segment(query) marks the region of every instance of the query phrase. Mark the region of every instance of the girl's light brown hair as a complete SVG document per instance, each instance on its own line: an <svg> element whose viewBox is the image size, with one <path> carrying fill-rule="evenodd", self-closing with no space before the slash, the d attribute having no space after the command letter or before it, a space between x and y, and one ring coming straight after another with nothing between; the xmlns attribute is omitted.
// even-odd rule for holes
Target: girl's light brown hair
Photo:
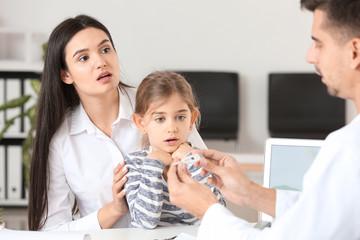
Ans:
<svg viewBox="0 0 360 240"><path fill-rule="evenodd" d="M198 111L197 103L195 95L190 85L183 76L174 72L168 71L157 71L152 73L145 77L139 86L136 95L136 101L135 110L134 114L136 114L143 117L149 109L150 105L155 102L159 102L159 104L164 104L171 95L176 93L179 94L188 106L191 112ZM143 141L143 146L149 145L148 144L147 136ZM200 117L199 115L194 125L199 126Z"/></svg>

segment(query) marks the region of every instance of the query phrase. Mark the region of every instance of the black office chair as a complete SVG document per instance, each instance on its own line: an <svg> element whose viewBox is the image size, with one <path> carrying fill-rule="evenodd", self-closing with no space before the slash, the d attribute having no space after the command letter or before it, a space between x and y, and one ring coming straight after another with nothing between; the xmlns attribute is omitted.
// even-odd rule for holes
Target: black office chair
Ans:
<svg viewBox="0 0 360 240"><path fill-rule="evenodd" d="M321 81L321 77L313 73L269 73L268 112L268 125L271 137L322 139L323 139L331 132L340 128L345 125L345 100L331 96L327 93L327 87Z"/></svg>
<svg viewBox="0 0 360 240"><path fill-rule="evenodd" d="M239 77L238 73L226 72L178 71L175 71L185 77L192 87L198 99L200 105L201 121L199 131L200 134L203 139L221 139L230 140L238 138L239 114Z"/></svg>

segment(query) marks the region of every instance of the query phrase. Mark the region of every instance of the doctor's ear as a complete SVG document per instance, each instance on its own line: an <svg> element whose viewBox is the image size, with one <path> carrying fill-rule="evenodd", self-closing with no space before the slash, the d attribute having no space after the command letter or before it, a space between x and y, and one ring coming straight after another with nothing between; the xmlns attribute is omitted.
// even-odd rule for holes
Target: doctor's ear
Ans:
<svg viewBox="0 0 360 240"><path fill-rule="evenodd" d="M145 123L143 117L141 117L141 116L137 114L133 114L132 117L132 119L138 129L144 134L146 134Z"/></svg>
<svg viewBox="0 0 360 240"><path fill-rule="evenodd" d="M67 71L63 70L61 70L61 78L62 82L66 83L67 84L73 84L73 81L70 75Z"/></svg>
<svg viewBox="0 0 360 240"><path fill-rule="evenodd" d="M351 55L352 53L351 60L351 67L354 69L358 69L360 66L360 38L355 38L350 41L351 45L350 44L351 50Z"/></svg>

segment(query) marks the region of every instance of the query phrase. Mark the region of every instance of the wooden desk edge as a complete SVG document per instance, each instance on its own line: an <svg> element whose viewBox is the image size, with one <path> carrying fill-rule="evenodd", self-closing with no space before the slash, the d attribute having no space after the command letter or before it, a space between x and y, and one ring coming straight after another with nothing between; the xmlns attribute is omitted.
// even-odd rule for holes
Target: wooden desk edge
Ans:
<svg viewBox="0 0 360 240"><path fill-rule="evenodd" d="M263 170L263 164L259 164L247 163L240 163L241 167L244 172L261 172L262 174Z"/></svg>

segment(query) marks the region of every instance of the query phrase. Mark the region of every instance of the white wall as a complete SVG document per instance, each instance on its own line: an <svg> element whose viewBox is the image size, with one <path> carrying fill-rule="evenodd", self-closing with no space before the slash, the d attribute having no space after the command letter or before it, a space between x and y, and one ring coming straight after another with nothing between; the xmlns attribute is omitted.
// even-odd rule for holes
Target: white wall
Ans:
<svg viewBox="0 0 360 240"><path fill-rule="evenodd" d="M94 16L108 27L113 36L120 60L124 81L134 86L138 85L142 78L152 71L166 69L235 71L241 75L240 120L240 152L263 152L264 140L268 137L267 124L267 73L278 71L291 71L304 72L313 71L313 67L305 62L305 55L311 43L311 31L312 13L300 10L299 0L147 0L103 0L99 1L79 0L64 0L60 1L38 0L0 0L0 28L25 29L49 33L63 19L83 13ZM225 143L209 146L228 151Z"/></svg>

